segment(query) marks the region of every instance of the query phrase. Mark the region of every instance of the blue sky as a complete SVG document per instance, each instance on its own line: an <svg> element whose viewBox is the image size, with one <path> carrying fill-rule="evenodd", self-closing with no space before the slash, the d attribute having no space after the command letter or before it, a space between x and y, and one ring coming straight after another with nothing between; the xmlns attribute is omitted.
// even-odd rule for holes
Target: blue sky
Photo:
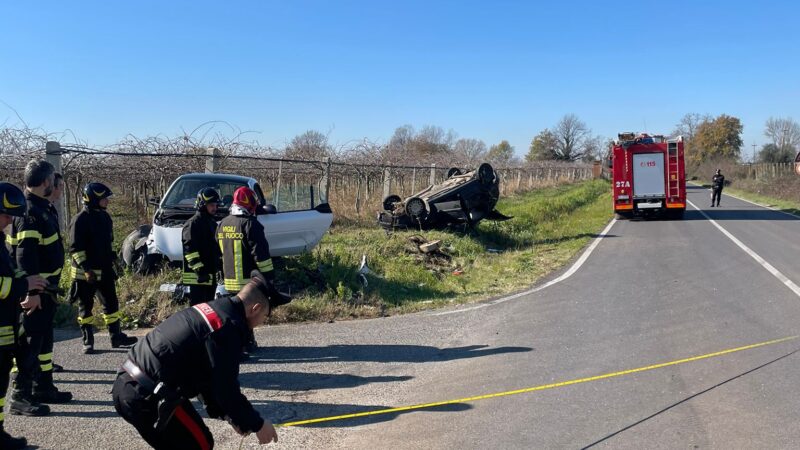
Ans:
<svg viewBox="0 0 800 450"><path fill-rule="evenodd" d="M385 143L398 125L436 125L491 144L507 138L522 156L532 137L567 113L576 113L597 135L612 136L625 129L669 133L685 113L729 114L742 119L748 155L753 142L763 144L763 124L770 115L800 119L800 42L798 2L574 2L372 1L134 2L6 2L0 16L0 100L14 108L28 124L52 131L69 129L93 145L111 144L128 134L174 136L212 119L258 132L250 137L277 147L309 128L327 132L335 145L364 138ZM17 123L14 112L0 103L0 122Z"/></svg>

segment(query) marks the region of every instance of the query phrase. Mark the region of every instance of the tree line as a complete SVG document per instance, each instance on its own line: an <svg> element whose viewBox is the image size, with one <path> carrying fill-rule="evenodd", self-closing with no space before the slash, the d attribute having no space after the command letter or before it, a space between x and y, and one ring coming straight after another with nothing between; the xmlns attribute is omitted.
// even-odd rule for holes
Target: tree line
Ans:
<svg viewBox="0 0 800 450"><path fill-rule="evenodd" d="M740 162L742 158L742 148L744 144L741 135L743 130L743 126L739 118L724 114L714 117L708 114L688 113L677 124L673 134L684 136L686 157L689 162L697 164L707 161L727 161ZM755 162L764 163L787 163L793 161L800 147L800 125L791 118L771 117L765 122L763 134L770 141L762 145L755 158Z"/></svg>

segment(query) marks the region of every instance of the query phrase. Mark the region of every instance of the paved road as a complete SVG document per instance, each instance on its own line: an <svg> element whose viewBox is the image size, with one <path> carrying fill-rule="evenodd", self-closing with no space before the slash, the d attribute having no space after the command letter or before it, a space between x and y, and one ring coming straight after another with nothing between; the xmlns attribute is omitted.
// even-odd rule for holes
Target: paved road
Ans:
<svg viewBox="0 0 800 450"><path fill-rule="evenodd" d="M508 300L450 310L363 321L267 327L258 330L259 342L269 346L242 368L241 382L262 412L277 423L490 394L638 368L799 334L800 297L711 223L710 218L787 278L799 283L800 219L724 196L721 208L708 208L708 191L691 187L689 199L703 211L689 210L684 221L617 221L581 267L568 278L545 289ZM281 442L274 448L584 448L793 448L800 440L800 392L797 388L800 369L799 339L645 371L532 392L416 410L279 429ZM108 391L123 354L111 351L95 356L81 356L76 336L63 331L55 357L71 371L57 375L62 386L73 390L78 400L71 405L55 406L52 417L33 419L10 416L6 427L43 448L143 448L130 427L114 415ZM225 424L210 422L219 448L239 448L240 441ZM254 448L254 438L246 439L243 447Z"/></svg>

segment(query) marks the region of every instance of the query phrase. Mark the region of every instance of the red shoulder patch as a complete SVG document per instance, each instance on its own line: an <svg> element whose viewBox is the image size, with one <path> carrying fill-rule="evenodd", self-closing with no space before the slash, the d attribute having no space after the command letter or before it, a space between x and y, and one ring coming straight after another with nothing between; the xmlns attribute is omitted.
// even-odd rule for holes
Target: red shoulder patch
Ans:
<svg viewBox="0 0 800 450"><path fill-rule="evenodd" d="M222 320L216 312L206 303L201 303L203 304L194 305L193 308L200 313L204 320L208 326L211 332L213 332L221 328L223 324Z"/></svg>

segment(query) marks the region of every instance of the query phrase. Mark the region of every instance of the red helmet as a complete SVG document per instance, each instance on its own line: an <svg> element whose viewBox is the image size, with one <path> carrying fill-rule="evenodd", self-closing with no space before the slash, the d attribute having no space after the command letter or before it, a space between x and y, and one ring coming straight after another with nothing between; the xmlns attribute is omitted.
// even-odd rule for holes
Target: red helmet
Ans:
<svg viewBox="0 0 800 450"><path fill-rule="evenodd" d="M237 205L246 210L252 214L255 213L258 205L258 201L256 195L254 191L248 187L243 187L238 188L234 191L233 200L233 204Z"/></svg>

